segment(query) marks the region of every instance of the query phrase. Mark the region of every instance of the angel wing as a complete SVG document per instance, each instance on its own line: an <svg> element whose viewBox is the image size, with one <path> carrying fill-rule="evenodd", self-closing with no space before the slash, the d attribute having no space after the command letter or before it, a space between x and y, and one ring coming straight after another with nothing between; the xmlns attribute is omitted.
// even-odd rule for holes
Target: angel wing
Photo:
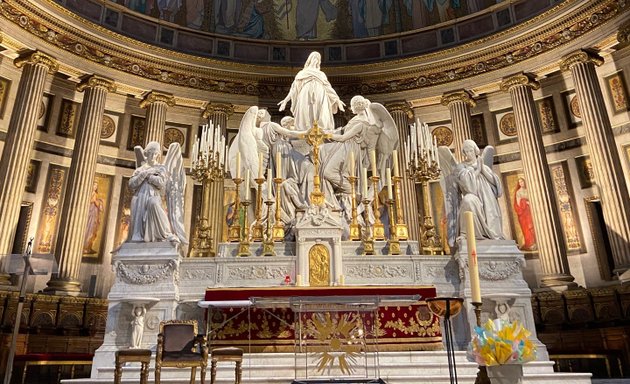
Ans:
<svg viewBox="0 0 630 384"><path fill-rule="evenodd" d="M384 180L386 163L392 154L393 150L399 149L399 138L397 126L391 115L383 105L379 103L373 102L368 105L368 115L370 119L370 123L375 125L381 130L376 143L376 151L378 155L377 162L377 166L381 175L381 180Z"/></svg>
<svg viewBox="0 0 630 384"><path fill-rule="evenodd" d="M491 169L493 168L494 160L494 155L496 154L496 150L493 146L487 145L483 150L481 154L482 159L484 164ZM496 189L497 189L495 193L497 197L498 197L502 196L503 190L502 192L502 187L500 182L496 183Z"/></svg>
<svg viewBox="0 0 630 384"><path fill-rule="evenodd" d="M185 232L184 219L184 194L186 181L186 177L181 150L179 143L171 143L168 149L164 165L167 169L169 173L169 177L166 186L166 197L169 219L173 232L178 238L181 244L188 244L187 236Z"/></svg>
<svg viewBox="0 0 630 384"><path fill-rule="evenodd" d="M458 164L453 154L449 148L445 146L439 146L438 151L441 172L440 177L440 183L444 196L445 215L447 223L447 237L449 246L454 246L459 231L458 214L461 199L456 180L457 168Z"/></svg>
<svg viewBox="0 0 630 384"><path fill-rule="evenodd" d="M146 157L145 157L143 148L138 145L134 147L134 151L136 158L136 168L139 168L146 163Z"/></svg>

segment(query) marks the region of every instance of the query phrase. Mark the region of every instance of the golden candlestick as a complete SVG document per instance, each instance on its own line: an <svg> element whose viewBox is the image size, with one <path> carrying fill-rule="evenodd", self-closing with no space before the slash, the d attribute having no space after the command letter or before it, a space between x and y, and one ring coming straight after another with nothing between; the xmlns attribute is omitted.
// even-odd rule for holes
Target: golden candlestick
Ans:
<svg viewBox="0 0 630 384"><path fill-rule="evenodd" d="M256 178L255 181L257 185L256 195L255 220L252 231L252 242L258 242L263 241L263 237L262 212L263 199L262 194L262 185L266 180L263 178Z"/></svg>
<svg viewBox="0 0 630 384"><path fill-rule="evenodd" d="M384 225L380 220L378 184L380 178L376 175L372 175L370 178L373 183L374 193L373 204L373 208L374 212L375 222L373 226L373 236L374 240L379 241L385 240L385 232Z"/></svg>
<svg viewBox="0 0 630 384"><path fill-rule="evenodd" d="M250 201L245 200L241 203L244 208L244 220L243 233L240 239L238 252L237 256L244 257L251 256L249 236L248 210L249 204L250 206Z"/></svg>
<svg viewBox="0 0 630 384"><path fill-rule="evenodd" d="M410 161L408 171L410 177L416 182L421 184L423 193L423 209L424 213L421 231L421 237L420 241L422 248L424 254L443 254L444 251L442 246L440 237L436 232L431 214L432 210L429 187L431 180L435 180L439 178L440 170L436 161L432 161L424 151L420 157Z"/></svg>
<svg viewBox="0 0 630 384"><path fill-rule="evenodd" d="M403 178L399 176L393 176L392 179L394 181L395 205L395 211L396 223L394 231L399 241L400 240L408 240L408 227L404 220L402 205L402 198L401 185Z"/></svg>
<svg viewBox="0 0 630 384"><path fill-rule="evenodd" d="M271 206L274 204L274 200L268 200L264 202L267 206L267 217L266 228L263 243L263 247L262 256L276 256L271 228Z"/></svg>
<svg viewBox="0 0 630 384"><path fill-rule="evenodd" d="M202 184L202 201L201 214L198 219L198 222L194 230L194 236L190 252L191 257L215 257L214 243L212 233L212 225L210 220L211 186L213 182L221 180L224 176L223 170L220 164L218 151L217 153L209 153L209 157L201 156L196 159L191 170L191 177Z"/></svg>
<svg viewBox="0 0 630 384"><path fill-rule="evenodd" d="M374 255L374 241L372 236L370 233L369 227L366 223L369 223L369 213L368 215L370 202L366 197L363 197L362 203L364 204L364 219L365 225L362 238L363 251L363 255Z"/></svg>
<svg viewBox="0 0 630 384"><path fill-rule="evenodd" d="M357 241L361 240L361 226L358 222L357 218L358 216L357 212L356 191L355 183L356 183L358 178L355 176L349 176L348 178L350 182L351 186L351 191L352 213L352 219L350 225L350 235L349 237L351 241Z"/></svg>
<svg viewBox="0 0 630 384"><path fill-rule="evenodd" d="M396 233L396 222L394 219L394 199L388 199L387 201L388 207L388 211L390 219L390 237L388 241L388 255L397 255L401 254L400 243Z"/></svg>
<svg viewBox="0 0 630 384"><path fill-rule="evenodd" d="M236 218L231 225L228 230L228 242L240 242L241 237L240 216L240 185L244 180L241 178L234 178L233 180L236 186L235 203L234 207L235 213Z"/></svg>
<svg viewBox="0 0 630 384"><path fill-rule="evenodd" d="M284 225L281 219L281 184L283 181L283 179L278 177L273 179L276 187L276 201L275 222L272 231L272 237L273 241L278 242L283 242L285 234L284 231Z"/></svg>

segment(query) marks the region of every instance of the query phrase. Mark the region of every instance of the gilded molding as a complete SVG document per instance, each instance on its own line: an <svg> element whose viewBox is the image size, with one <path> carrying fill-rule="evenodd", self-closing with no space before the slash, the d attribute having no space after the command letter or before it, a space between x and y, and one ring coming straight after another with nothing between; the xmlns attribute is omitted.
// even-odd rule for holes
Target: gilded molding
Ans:
<svg viewBox="0 0 630 384"><path fill-rule="evenodd" d="M116 85L114 81L110 79L96 75L92 75L85 78L78 84L76 88L78 92L83 92L87 88L91 88L100 87L104 88L110 93L116 92Z"/></svg>
<svg viewBox="0 0 630 384"><path fill-rule="evenodd" d="M534 76L530 74L524 73L520 73L515 75L504 78L501 84L500 89L505 92L509 92L512 87L519 86L526 86L530 87L534 90L540 89L540 84L536 81Z"/></svg>
<svg viewBox="0 0 630 384"><path fill-rule="evenodd" d="M363 65L350 65L331 68L329 78L337 84L337 92L342 95L389 93L423 88L460 80L510 66L554 49L568 43L619 15L625 10L625 0L564 0L547 11L504 31L451 48L427 54ZM137 41L88 22L73 14L52 0L46 0L52 8L72 18L82 29L70 26L51 13L47 13L27 0L0 0L0 14L20 27L53 45L86 59L126 73L169 84L229 94L257 96L272 96L288 92L291 78L282 72L287 68L227 62L176 52ZM572 7L576 8L548 23L543 23ZM356 82L354 75L364 71L363 82ZM154 55L149 55L138 50L150 50ZM460 55L462 51L469 52L454 59L452 55ZM85 29L96 31L92 34L85 34Z"/></svg>
<svg viewBox="0 0 630 384"><path fill-rule="evenodd" d="M387 110L391 113L399 111L405 114L409 119L413 119L414 116L413 111L410 106L408 102L404 101L398 101L394 102L388 103L385 106Z"/></svg>
<svg viewBox="0 0 630 384"><path fill-rule="evenodd" d="M150 91L140 103L140 108L147 108L150 104L160 102L164 103L168 106L171 107L175 106L175 99L173 95L169 93L167 93L156 91Z"/></svg>
<svg viewBox="0 0 630 384"><path fill-rule="evenodd" d="M447 93L442 96L441 103L444 106L448 106L452 103L457 102L461 102L466 104L471 108L476 106L476 103L472 96L467 90L463 90Z"/></svg>
<svg viewBox="0 0 630 384"><path fill-rule="evenodd" d="M209 102L205 107L205 109L201 116L204 118L208 118L214 113L225 113L228 117L234 113L234 106L230 104L215 103Z"/></svg>
<svg viewBox="0 0 630 384"><path fill-rule="evenodd" d="M581 49L569 54L563 57L560 66L561 71L570 71L571 67L577 64L582 63L592 63L596 66L600 66L604 63L604 59L595 52L591 50Z"/></svg>
<svg viewBox="0 0 630 384"><path fill-rule="evenodd" d="M29 51L24 53L17 57L14 61L14 65L19 68L20 68L27 64L35 65L39 64L48 67L48 73L52 74L58 71L59 65L58 61L54 58L40 51Z"/></svg>

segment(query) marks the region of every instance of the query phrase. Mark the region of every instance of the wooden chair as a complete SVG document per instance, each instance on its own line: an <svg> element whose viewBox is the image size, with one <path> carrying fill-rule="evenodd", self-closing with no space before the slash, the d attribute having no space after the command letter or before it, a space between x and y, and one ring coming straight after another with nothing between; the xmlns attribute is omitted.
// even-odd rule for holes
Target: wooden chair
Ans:
<svg viewBox="0 0 630 384"><path fill-rule="evenodd" d="M222 347L212 349L211 354L211 380L210 384L215 384L216 374L216 368L217 362L235 362L235 384L241 384L242 369L243 351L242 349L234 347Z"/></svg>
<svg viewBox="0 0 630 384"><path fill-rule="evenodd" d="M201 369L201 384L205 383L208 355L208 348L205 335L197 335L197 322L194 320L172 320L161 322L158 336L156 352L155 383L160 384L161 369L164 367L191 368L191 373L190 384L194 384L196 371L197 366Z"/></svg>
<svg viewBox="0 0 630 384"><path fill-rule="evenodd" d="M148 384L148 373L151 356L151 351L146 349L129 349L127 350L120 350L115 352L115 369L114 384L121 384L123 365L126 363L137 362L141 362L140 381L141 384Z"/></svg>

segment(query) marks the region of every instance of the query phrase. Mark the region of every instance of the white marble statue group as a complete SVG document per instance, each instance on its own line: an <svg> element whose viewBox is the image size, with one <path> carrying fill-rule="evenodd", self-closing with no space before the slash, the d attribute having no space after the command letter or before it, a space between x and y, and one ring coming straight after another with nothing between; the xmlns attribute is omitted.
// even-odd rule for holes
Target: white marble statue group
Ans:
<svg viewBox="0 0 630 384"><path fill-rule="evenodd" d="M327 208L342 211L346 236L351 215L351 193L350 176L357 176L357 170L371 168L370 161L375 161L380 184L375 194L371 181L364 189L360 176L356 188L357 200L380 198L382 188L386 183L385 170L393 165L392 153L399 147L399 137L395 122L384 106L360 96L354 96L349 103L354 116L345 126L335 127L334 114L343 110L345 106L320 68L321 58L319 53L313 52L295 78L287 96L278 103L282 112L291 103L291 116L284 117L279 124L272 122L270 114L264 109L254 106L250 107L241 120L239 132L229 149L227 162L232 175L240 174L244 179L248 174L251 181L240 185L256 186L255 179L266 173L268 178L282 178L281 218L289 241L292 237L297 211L307 209L313 186L315 168L312 147L305 142L304 135L316 122L327 136L327 141L319 147L319 174ZM134 192L129 235L129 241L173 241L187 243L183 223L183 192L186 181L179 144L170 145L164 165L157 162L161 149L158 143L149 143L145 149L136 146L137 168L128 184ZM463 234L459 222L460 213L469 210L475 213L475 226L477 238L502 239L501 214L497 199L502 193L500 180L491 167L494 148L486 147L482 155L473 140L466 140L463 147L464 161L458 164L448 148L440 147L439 152L450 243ZM265 199L273 199L275 191L268 191L267 183L262 183L262 192ZM373 221L371 206L367 205L367 220ZM387 211L381 213L381 220L387 225ZM167 210L163 205L162 196L166 197ZM237 162L241 169L237 172Z"/></svg>

